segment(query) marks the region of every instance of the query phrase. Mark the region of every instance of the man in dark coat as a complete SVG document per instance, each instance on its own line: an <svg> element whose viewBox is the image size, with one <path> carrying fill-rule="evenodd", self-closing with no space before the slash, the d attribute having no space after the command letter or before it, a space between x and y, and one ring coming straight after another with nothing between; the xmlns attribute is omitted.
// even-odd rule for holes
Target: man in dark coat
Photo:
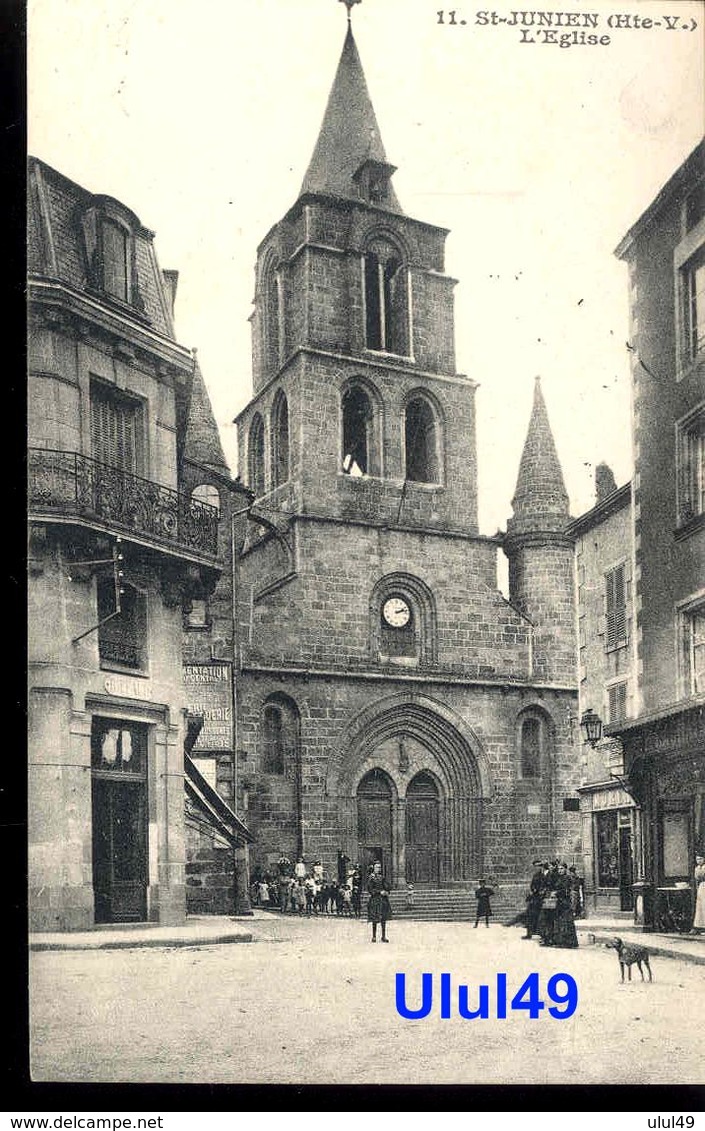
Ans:
<svg viewBox="0 0 705 1131"><path fill-rule="evenodd" d="M544 890L544 879L543 862L537 859L533 861L534 871L530 883L527 898L526 927L526 934L521 938L530 940L536 932Z"/></svg>
<svg viewBox="0 0 705 1131"><path fill-rule="evenodd" d="M475 896L477 900L477 908L476 919L474 927L477 928L480 918L484 917L486 925L489 928L489 918L492 913L490 902L490 898L494 893L494 889L487 886L485 879L480 879L480 886L476 889Z"/></svg>

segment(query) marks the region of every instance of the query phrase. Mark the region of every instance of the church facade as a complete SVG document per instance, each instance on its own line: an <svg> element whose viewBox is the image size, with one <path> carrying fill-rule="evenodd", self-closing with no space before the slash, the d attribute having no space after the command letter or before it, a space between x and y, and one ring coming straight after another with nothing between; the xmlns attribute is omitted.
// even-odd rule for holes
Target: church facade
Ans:
<svg viewBox="0 0 705 1131"><path fill-rule="evenodd" d="M333 871L338 850L363 866L379 858L393 886L445 887L491 876L508 904L520 901L532 858L549 853L576 860L579 850L576 653L572 540L566 536L568 501L539 383L506 536L486 537L478 532L474 380L455 370L453 280L444 269L445 230L405 215L399 202L350 26L316 145L298 200L258 247L253 325L254 396L238 418L240 474L255 496L247 538L238 562L238 774L253 835L252 866L271 869L281 855L321 861ZM499 549L509 557L510 601L496 586Z"/></svg>

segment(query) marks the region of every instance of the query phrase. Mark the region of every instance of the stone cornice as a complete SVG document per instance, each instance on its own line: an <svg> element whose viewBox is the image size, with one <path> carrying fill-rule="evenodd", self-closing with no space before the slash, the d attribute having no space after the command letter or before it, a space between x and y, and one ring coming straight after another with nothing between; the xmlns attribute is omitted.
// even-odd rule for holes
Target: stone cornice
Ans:
<svg viewBox="0 0 705 1131"><path fill-rule="evenodd" d="M117 309L112 309L88 295L57 281L34 277L29 280L28 301L44 308L52 308L84 321L120 341L128 341L137 348L149 353L164 363L190 375L193 368L193 358L190 351L151 329L148 324L143 324L135 317L131 317Z"/></svg>

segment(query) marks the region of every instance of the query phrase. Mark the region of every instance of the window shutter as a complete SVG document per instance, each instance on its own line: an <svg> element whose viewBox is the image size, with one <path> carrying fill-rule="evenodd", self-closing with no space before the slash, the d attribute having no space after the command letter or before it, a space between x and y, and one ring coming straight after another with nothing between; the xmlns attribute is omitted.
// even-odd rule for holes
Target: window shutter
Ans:
<svg viewBox="0 0 705 1131"><path fill-rule="evenodd" d="M128 301L129 297L128 286L128 251L127 234L120 226L110 221L105 220L102 225L103 249L104 287L107 293L124 301Z"/></svg>
<svg viewBox="0 0 705 1131"><path fill-rule="evenodd" d="M113 397L109 392L94 384L91 389L91 441L93 458L102 463L118 467L135 475L138 470L138 410L137 406Z"/></svg>
<svg viewBox="0 0 705 1131"><path fill-rule="evenodd" d="M605 577L606 591L606 627L607 631L606 642L608 648L616 646L626 641L626 605L625 572L624 565L620 565L607 573Z"/></svg>
<svg viewBox="0 0 705 1131"><path fill-rule="evenodd" d="M625 681L611 686L608 690L608 717L610 722L618 721L626 717L626 707L627 685Z"/></svg>

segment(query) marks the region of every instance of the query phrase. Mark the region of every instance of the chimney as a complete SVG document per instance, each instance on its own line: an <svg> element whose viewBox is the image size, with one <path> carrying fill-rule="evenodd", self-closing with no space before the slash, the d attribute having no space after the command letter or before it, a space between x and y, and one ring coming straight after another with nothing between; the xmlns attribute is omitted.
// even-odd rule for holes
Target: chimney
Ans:
<svg viewBox="0 0 705 1131"><path fill-rule="evenodd" d="M595 479L596 501L598 505L618 489L612 470L605 462L598 464L595 470Z"/></svg>
<svg viewBox="0 0 705 1131"><path fill-rule="evenodd" d="M173 318L179 276L179 272L176 270L162 269L162 275L166 293L170 308L170 312Z"/></svg>

